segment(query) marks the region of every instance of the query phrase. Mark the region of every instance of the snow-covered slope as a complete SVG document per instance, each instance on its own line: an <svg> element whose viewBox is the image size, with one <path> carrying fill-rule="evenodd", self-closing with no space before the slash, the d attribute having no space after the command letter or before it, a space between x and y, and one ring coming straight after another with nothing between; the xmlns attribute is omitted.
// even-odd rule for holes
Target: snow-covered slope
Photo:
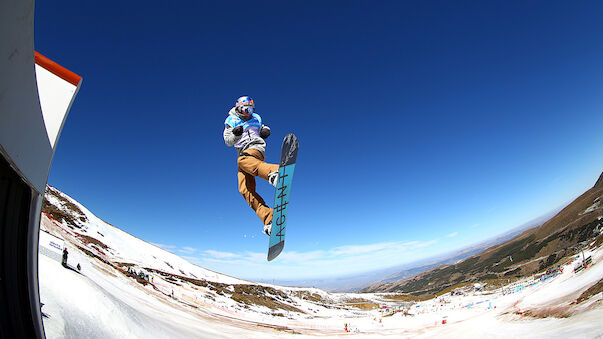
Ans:
<svg viewBox="0 0 603 339"><path fill-rule="evenodd" d="M562 270L543 277L516 282L512 285L486 291L442 295L429 300L409 302L407 298L388 294L374 294L328 293L319 289L286 287L246 281L198 267L171 253L134 237L102 221L80 204L55 188L48 187L40 229L63 239L69 253L66 267L40 252L39 267L40 293L47 337L127 338L230 338L234 337L257 338L324 336L336 336L354 333L361 336L423 337L572 337L579 336L589 338L603 336L603 325L598 321L603 315L601 288L603 249L594 247L584 254L593 261L588 268L574 273L575 262L564 265Z"/></svg>
<svg viewBox="0 0 603 339"><path fill-rule="evenodd" d="M54 206L59 210L72 217L70 223L58 217L53 220L54 227L48 223L43 223L43 226L49 225L49 231L57 232L68 238L68 240L87 249L105 259L116 263L120 262L134 265L140 267L147 267L169 273L196 279L205 279L217 282L232 284L248 282L208 270L192 264L178 256L137 238L105 222L96 216L76 201L57 189L49 187L45 197L48 203ZM53 218L52 213L45 213L45 217Z"/></svg>

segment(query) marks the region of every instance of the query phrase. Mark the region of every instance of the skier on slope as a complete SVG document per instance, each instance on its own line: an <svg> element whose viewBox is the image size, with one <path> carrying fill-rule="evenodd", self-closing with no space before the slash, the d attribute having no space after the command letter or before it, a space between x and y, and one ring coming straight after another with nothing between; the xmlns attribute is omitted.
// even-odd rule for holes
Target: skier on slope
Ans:
<svg viewBox="0 0 603 339"><path fill-rule="evenodd" d="M235 107L231 108L225 121L223 137L227 146L234 146L238 154L237 162L238 166L238 183L239 191L249 205L256 213L264 225L264 233L270 236L273 214L273 209L267 206L264 200L256 191L256 176L269 181L269 183L276 187L278 178L278 171L279 165L264 162L266 145L265 139L270 135L270 128L262 124L262 119L255 111L255 105L253 99L248 96L243 96L237 99Z"/></svg>

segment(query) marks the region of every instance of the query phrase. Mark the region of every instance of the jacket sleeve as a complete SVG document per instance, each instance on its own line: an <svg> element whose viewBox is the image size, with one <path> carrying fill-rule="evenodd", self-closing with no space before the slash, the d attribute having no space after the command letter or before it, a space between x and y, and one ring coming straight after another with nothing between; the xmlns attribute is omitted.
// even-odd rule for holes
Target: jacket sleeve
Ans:
<svg viewBox="0 0 603 339"><path fill-rule="evenodd" d="M241 136L235 136L232 131L233 127L225 123L225 127L223 133L223 137L226 145L230 147L237 143L240 140Z"/></svg>
<svg viewBox="0 0 603 339"><path fill-rule="evenodd" d="M242 135L237 136L232 133L232 129L234 128L237 123L235 118L233 118L235 115L235 109L233 106L228 113L228 118L224 122L224 132L221 134L224 138L224 143L229 147L235 145L240 140Z"/></svg>

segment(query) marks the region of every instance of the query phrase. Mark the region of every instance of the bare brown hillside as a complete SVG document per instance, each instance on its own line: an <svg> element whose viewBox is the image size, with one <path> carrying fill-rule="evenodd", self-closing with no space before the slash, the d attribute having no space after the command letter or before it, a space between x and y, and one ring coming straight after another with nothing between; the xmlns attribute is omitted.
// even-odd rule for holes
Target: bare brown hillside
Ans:
<svg viewBox="0 0 603 339"><path fill-rule="evenodd" d="M421 296L432 295L452 286L465 283L512 277L519 277L535 273L555 264L561 259L576 252L580 244L592 239L595 235L594 230L603 226L603 172L593 187L576 199L552 218L540 226L526 231L514 238L501 244L489 248L480 253L453 265L443 265L422 273L413 277L391 283L379 283L368 286L361 291L365 292L398 292Z"/></svg>

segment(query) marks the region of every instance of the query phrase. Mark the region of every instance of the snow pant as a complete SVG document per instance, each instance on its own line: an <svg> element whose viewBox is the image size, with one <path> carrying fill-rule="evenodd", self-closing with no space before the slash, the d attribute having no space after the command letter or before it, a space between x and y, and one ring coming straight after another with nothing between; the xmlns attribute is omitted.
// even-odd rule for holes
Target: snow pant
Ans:
<svg viewBox="0 0 603 339"><path fill-rule="evenodd" d="M260 151L253 149L248 149L241 154L237 159L238 167L238 183L239 191L249 205L256 213L264 225L271 223L273 215L273 209L267 206L265 202L262 198L256 191L256 184L255 177L259 177L268 181L268 174L272 172L278 171L279 166L275 164L264 163L264 157Z"/></svg>

